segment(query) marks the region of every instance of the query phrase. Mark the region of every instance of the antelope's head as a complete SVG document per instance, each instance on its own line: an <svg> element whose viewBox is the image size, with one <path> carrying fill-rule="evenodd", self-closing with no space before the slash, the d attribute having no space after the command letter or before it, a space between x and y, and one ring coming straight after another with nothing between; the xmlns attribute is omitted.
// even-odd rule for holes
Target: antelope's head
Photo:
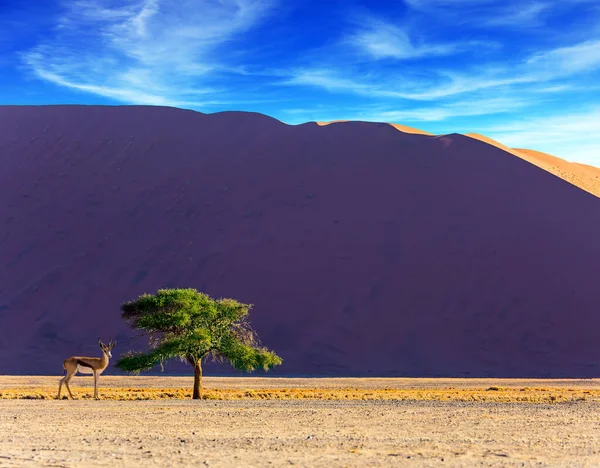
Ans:
<svg viewBox="0 0 600 468"><path fill-rule="evenodd" d="M101 349L103 353L107 355L110 359L112 356L111 350L113 349L117 342L115 340L113 343L112 339L109 339L109 343L108 345L103 343L100 338L98 338L98 342Z"/></svg>

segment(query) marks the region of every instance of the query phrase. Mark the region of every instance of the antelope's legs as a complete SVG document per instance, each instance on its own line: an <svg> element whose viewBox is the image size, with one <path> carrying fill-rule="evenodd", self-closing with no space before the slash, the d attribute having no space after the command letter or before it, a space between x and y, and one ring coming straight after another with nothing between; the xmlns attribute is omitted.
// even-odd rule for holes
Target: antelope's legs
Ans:
<svg viewBox="0 0 600 468"><path fill-rule="evenodd" d="M67 372L65 376L60 380L59 385L58 394L58 398L60 401L61 395L62 385L64 384L66 387L71 398L73 400L73 396L69 387L68 384L73 375L76 373L77 369L73 370L67 367L65 369Z"/></svg>
<svg viewBox="0 0 600 468"><path fill-rule="evenodd" d="M64 380L65 382L66 376L62 378L61 377L59 384L58 394L57 399L59 399L60 401L61 395L61 391Z"/></svg>
<svg viewBox="0 0 600 468"><path fill-rule="evenodd" d="M73 373L69 373L64 379L64 383L66 387L71 398L71 399L75 399L74 398L71 391L69 386L69 382L71 379L73 375Z"/></svg>
<svg viewBox="0 0 600 468"><path fill-rule="evenodd" d="M95 369L94 372L94 399L98 400L98 391L97 387L98 379L98 375Z"/></svg>

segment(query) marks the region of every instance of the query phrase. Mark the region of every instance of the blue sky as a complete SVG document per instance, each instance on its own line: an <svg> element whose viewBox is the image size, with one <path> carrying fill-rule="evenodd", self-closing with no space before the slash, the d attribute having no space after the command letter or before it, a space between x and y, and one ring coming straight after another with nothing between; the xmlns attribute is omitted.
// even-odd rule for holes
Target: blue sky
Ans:
<svg viewBox="0 0 600 468"><path fill-rule="evenodd" d="M96 0L44 1L0 0L0 104L52 104L56 103L169 105L202 111L243 110L266 113L290 124L314 120L351 119L400 123L436 133L480 132L513 147L525 147L540 150L571 160L600 166L600 0L211 0Z"/></svg>

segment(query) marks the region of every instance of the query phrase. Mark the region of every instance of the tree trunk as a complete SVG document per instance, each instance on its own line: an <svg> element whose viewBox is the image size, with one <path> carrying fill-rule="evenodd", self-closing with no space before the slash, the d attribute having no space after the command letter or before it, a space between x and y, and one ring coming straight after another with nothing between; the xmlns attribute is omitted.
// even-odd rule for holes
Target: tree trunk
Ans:
<svg viewBox="0 0 600 468"><path fill-rule="evenodd" d="M197 360L194 365L194 382L193 395L193 399L202 399L202 365L201 360Z"/></svg>

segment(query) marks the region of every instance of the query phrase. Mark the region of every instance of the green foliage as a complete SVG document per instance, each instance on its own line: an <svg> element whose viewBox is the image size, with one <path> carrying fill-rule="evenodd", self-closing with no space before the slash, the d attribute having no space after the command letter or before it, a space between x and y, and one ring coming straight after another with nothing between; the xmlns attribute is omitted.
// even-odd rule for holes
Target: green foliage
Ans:
<svg viewBox="0 0 600 468"><path fill-rule="evenodd" d="M146 353L130 353L125 355L117 362L117 366L126 372L137 373L143 370L148 370L169 359L176 358L186 361L195 366L201 364L204 359L210 356L216 359L226 359L236 369L250 372L259 368L267 370L283 362L276 354L261 346L255 333L250 326L247 319L252 306L232 299L214 299L194 289L163 289L153 295L145 294L134 300L122 305L122 317L129 321L132 327L148 334L150 338L151 350Z"/></svg>

